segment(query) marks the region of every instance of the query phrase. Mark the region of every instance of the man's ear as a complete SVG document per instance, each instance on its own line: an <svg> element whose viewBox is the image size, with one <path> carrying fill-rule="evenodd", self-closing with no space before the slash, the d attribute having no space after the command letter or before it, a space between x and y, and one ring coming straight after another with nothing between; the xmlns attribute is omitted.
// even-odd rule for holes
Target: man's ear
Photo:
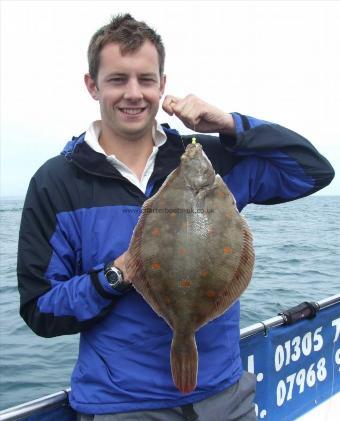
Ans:
<svg viewBox="0 0 340 421"><path fill-rule="evenodd" d="M89 73L86 73L84 76L84 81L88 91L92 97L93 99L98 100L98 90L96 84L96 83L92 78Z"/></svg>
<svg viewBox="0 0 340 421"><path fill-rule="evenodd" d="M167 75L163 74L160 79L160 93L161 93L160 97L162 97L164 93L165 89L166 81L166 76Z"/></svg>

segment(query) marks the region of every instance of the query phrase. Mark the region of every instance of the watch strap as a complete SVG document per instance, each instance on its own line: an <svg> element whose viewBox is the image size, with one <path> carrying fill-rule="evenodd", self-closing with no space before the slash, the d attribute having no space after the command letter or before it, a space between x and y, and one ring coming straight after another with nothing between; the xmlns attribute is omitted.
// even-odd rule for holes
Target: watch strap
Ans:
<svg viewBox="0 0 340 421"><path fill-rule="evenodd" d="M95 288L99 295L100 295L104 298L111 300L112 300L116 297L113 294L105 290L101 283L99 279L99 275L97 271L93 271L89 273L91 280Z"/></svg>

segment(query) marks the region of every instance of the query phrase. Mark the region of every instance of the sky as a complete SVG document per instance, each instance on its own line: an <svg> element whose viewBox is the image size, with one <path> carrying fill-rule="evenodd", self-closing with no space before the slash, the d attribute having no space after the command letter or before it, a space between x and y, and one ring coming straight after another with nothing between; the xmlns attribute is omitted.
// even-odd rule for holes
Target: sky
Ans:
<svg viewBox="0 0 340 421"><path fill-rule="evenodd" d="M311 141L332 164L337 174L331 185L319 194L340 195L340 127L339 123L340 101L340 2L329 1L82 1L11 1L1 0L1 64L0 74L1 102L1 196L24 196L30 179L37 169L48 159L60 153L65 143L73 136L83 133L92 121L99 118L98 104L89 96L82 79L87 70L86 49L92 34L101 26L107 23L112 15L128 12L139 20L144 20L161 34L166 48L165 72L167 76L166 94L183 97L191 93L227 112L233 111L280 124L299 133ZM160 110L157 119L183 132L189 132L176 117L171 117Z"/></svg>

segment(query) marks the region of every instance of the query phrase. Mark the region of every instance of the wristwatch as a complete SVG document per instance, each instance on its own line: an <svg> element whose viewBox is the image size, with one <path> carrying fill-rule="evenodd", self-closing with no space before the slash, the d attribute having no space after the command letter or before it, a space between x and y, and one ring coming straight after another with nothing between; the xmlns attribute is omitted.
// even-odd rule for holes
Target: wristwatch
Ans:
<svg viewBox="0 0 340 421"><path fill-rule="evenodd" d="M127 291L131 289L132 285L129 283L124 281L124 277L122 271L118 268L113 265L113 262L109 262L104 268L104 274L108 282L113 289L122 293Z"/></svg>

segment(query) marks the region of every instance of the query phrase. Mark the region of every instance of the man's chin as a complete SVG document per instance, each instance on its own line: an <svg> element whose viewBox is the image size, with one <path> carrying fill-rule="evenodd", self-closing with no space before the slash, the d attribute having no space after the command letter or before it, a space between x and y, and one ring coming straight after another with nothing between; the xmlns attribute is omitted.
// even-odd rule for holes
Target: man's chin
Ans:
<svg viewBox="0 0 340 421"><path fill-rule="evenodd" d="M139 126L139 128L137 124L132 124L121 128L121 136L129 140L133 141L138 140L148 135L148 132L152 138L152 125L151 127L147 126Z"/></svg>
<svg viewBox="0 0 340 421"><path fill-rule="evenodd" d="M138 121L137 119L134 121L126 121L122 120L116 116L111 116L110 119L102 121L107 128L113 135L123 139L135 141L148 136L152 137L152 130L154 126L155 122L155 115L149 115L148 118L144 118Z"/></svg>

